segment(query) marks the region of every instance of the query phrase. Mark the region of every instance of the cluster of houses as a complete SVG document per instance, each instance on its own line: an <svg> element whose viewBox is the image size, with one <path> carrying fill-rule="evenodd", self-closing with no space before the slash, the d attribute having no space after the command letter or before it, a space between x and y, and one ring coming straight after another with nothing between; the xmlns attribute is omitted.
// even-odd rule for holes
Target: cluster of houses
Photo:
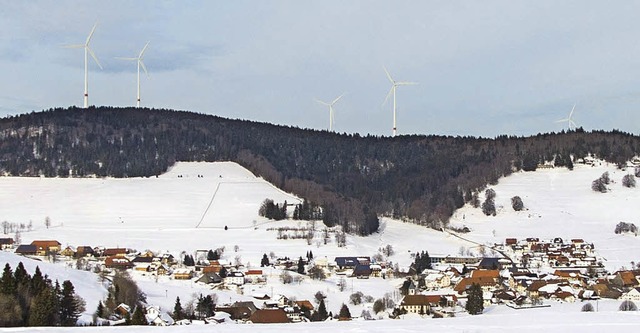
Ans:
<svg viewBox="0 0 640 333"><path fill-rule="evenodd" d="M606 272L595 255L594 246L581 239L573 239L567 242L560 238L555 238L549 241L532 238L520 240L509 238L502 244L498 244L493 248L505 256L501 258L446 257L431 257L432 268L414 273L407 278L405 297L399 307L406 312L442 316L454 315L456 302L460 299L466 299L473 283L479 285L483 292L483 302L485 306L493 304L504 304L516 308L524 308L544 306L544 301L575 302L581 300L597 300L603 298L626 300L640 300L640 270L623 270L612 273Z"/></svg>
<svg viewBox="0 0 640 333"><path fill-rule="evenodd" d="M396 308L403 313L429 314L441 317L453 316L461 310L460 306L467 297L472 285L479 285L483 293L483 305L502 304L519 308L545 306L544 301L574 302L580 300L597 300L603 298L640 301L640 270L626 270L610 273L604 270L601 259L596 256L594 246L581 239L564 240L560 238L545 240L534 238L519 239L507 238L504 243L492 246L494 253L500 253L503 257L470 257L430 256L430 267L419 272L412 266L402 289L404 297ZM234 288L249 284L266 284L268 275L261 269L252 269L223 260L198 260L194 266L185 266L170 254L155 254L149 251L140 253L123 248L105 248L85 246L63 248L56 240L36 240L29 244L22 244L14 248L15 252L22 255L45 256L53 254L73 258L83 258L105 269L131 270L155 276L167 276L175 280L183 279L210 285L214 288ZM283 296L253 295L256 300L262 304L259 308L252 302L240 302L219 306L217 310L228 314L227 319L242 322L303 322L313 310L313 305L307 301L293 302ZM296 270L299 261L306 265L311 264L328 274L356 278L393 278L396 272L384 263L376 263L366 256L338 257L329 261L326 257L316 258L310 262L284 258L273 259L270 265L281 270ZM0 237L0 245L5 251L14 249L13 239Z"/></svg>

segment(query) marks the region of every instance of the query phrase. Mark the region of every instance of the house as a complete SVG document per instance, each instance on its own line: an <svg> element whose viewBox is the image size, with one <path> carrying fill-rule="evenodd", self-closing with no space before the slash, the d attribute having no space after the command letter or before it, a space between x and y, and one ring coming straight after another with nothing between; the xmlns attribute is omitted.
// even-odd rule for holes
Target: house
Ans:
<svg viewBox="0 0 640 333"><path fill-rule="evenodd" d="M372 271L369 264L357 264L353 270L352 276L353 276L360 279L367 279L371 276Z"/></svg>
<svg viewBox="0 0 640 333"><path fill-rule="evenodd" d="M127 258L119 256L110 256L105 259L104 264L106 268L110 268L124 270L128 269L133 268L134 265Z"/></svg>
<svg viewBox="0 0 640 333"><path fill-rule="evenodd" d="M236 320L249 320L252 314L258 310L254 303L250 301L245 301L241 302L236 302L231 305L227 306L217 306L216 311L228 313L231 319Z"/></svg>
<svg viewBox="0 0 640 333"><path fill-rule="evenodd" d="M138 256L131 260L131 261L134 266L135 271L147 272L151 271L151 266L154 260L154 258L153 257L143 256Z"/></svg>
<svg viewBox="0 0 640 333"><path fill-rule="evenodd" d="M213 261L209 261L209 266L206 266L202 268L203 273L213 272L214 273L219 273L222 268L222 266L218 260L211 260Z"/></svg>
<svg viewBox="0 0 640 333"><path fill-rule="evenodd" d="M464 278L459 281L454 288L454 291L458 292L458 294L462 294L466 292L470 288L472 284L478 284L484 292L492 291L499 287L498 283L495 278L489 277L478 277L474 278Z"/></svg>
<svg viewBox="0 0 640 333"><path fill-rule="evenodd" d="M68 257L75 257L75 253L76 253L75 249L71 246L70 246L65 247L61 252L60 250L60 255Z"/></svg>
<svg viewBox="0 0 640 333"><path fill-rule="evenodd" d="M158 326L168 326L173 324L172 318L167 314L161 312L159 307L155 306L147 306L145 317L149 325Z"/></svg>
<svg viewBox="0 0 640 333"><path fill-rule="evenodd" d="M33 245L19 245L15 251L16 254L27 255L36 255L37 251L37 247Z"/></svg>
<svg viewBox="0 0 640 333"><path fill-rule="evenodd" d="M580 271L578 270L557 270L552 274L554 275L573 284L584 285L587 278L586 276L582 275Z"/></svg>
<svg viewBox="0 0 640 333"><path fill-rule="evenodd" d="M105 257L114 256L125 256L123 255L127 254L127 249L123 248L110 248L103 250L101 256Z"/></svg>
<svg viewBox="0 0 640 333"><path fill-rule="evenodd" d="M510 246L516 245L517 243L517 239L515 238L506 238L505 243L505 245Z"/></svg>
<svg viewBox="0 0 640 333"><path fill-rule="evenodd" d="M130 316L131 312L131 308L126 304L124 303L120 303L114 310L114 314L115 314L121 318L125 318L127 315L128 313Z"/></svg>
<svg viewBox="0 0 640 333"><path fill-rule="evenodd" d="M431 307L438 305L441 299L441 295L407 295L402 300L399 307L409 313L423 314L427 314L431 312Z"/></svg>
<svg viewBox="0 0 640 333"><path fill-rule="evenodd" d="M496 270L501 268L500 263L500 258L494 258L484 257L482 259L478 265L478 269L492 270Z"/></svg>
<svg viewBox="0 0 640 333"><path fill-rule="evenodd" d="M632 288L640 286L638 279L636 277L636 271L617 271L612 281L613 284L619 286L623 288Z"/></svg>
<svg viewBox="0 0 640 333"><path fill-rule="evenodd" d="M199 282L207 284L214 284L221 283L223 280L218 273L208 272L202 275L196 282Z"/></svg>
<svg viewBox="0 0 640 333"><path fill-rule="evenodd" d="M295 301L295 305L300 308L303 312L307 311L311 312L310 313L314 311L314 307L312 303L310 301L306 300L301 300L303 301Z"/></svg>
<svg viewBox="0 0 640 333"><path fill-rule="evenodd" d="M622 295L619 299L621 300L640 301L640 288L634 288L632 289L631 289L627 292L623 294Z"/></svg>
<svg viewBox="0 0 640 333"><path fill-rule="evenodd" d="M236 271L235 272L231 272L227 274L227 275L224 279L224 283L227 285L235 285L239 286L244 285L245 281L245 276L242 272Z"/></svg>
<svg viewBox="0 0 640 333"><path fill-rule="evenodd" d="M193 271L189 269L185 268L178 268L180 269L175 269L173 273L173 278L176 280L187 280L192 278L193 276Z"/></svg>
<svg viewBox="0 0 640 333"><path fill-rule="evenodd" d="M250 321L253 323L269 324L270 323L288 323L289 319L286 313L283 309L261 309L253 313L250 317Z"/></svg>
<svg viewBox="0 0 640 333"><path fill-rule="evenodd" d="M37 252L36 254L42 256L46 255L50 253L58 253L61 249L61 243L55 240L35 240L30 244L36 246Z"/></svg>
<svg viewBox="0 0 640 333"><path fill-rule="evenodd" d="M371 261L370 257L336 257L335 262L339 269L351 268L355 268L358 264L363 265L370 265Z"/></svg>
<svg viewBox="0 0 640 333"><path fill-rule="evenodd" d="M262 270L249 270L245 273L245 282L257 284L258 283L264 283L266 282L266 278L264 275Z"/></svg>
<svg viewBox="0 0 640 333"><path fill-rule="evenodd" d="M11 249L13 246L14 242L13 238L0 238L0 249L4 250Z"/></svg>

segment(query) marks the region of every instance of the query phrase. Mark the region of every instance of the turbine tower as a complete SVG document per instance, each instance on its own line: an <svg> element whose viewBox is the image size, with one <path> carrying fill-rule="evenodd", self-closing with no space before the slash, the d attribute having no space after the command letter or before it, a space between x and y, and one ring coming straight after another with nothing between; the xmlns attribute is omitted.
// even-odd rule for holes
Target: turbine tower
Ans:
<svg viewBox="0 0 640 333"><path fill-rule="evenodd" d="M93 27L84 44L78 44L65 46L68 48L83 48L84 50L84 108L88 108L88 55L90 54L98 66L102 69L102 67L96 56L89 46L90 41L94 33L97 26L97 22Z"/></svg>
<svg viewBox="0 0 640 333"><path fill-rule="evenodd" d="M418 84L417 82L395 81L385 67L383 68L389 80L393 84L383 103L384 105L389 98L390 95L393 95L393 130L392 134L394 138L397 133L396 118L396 90L398 86L407 85L414 85Z"/></svg>
<svg viewBox="0 0 640 333"><path fill-rule="evenodd" d="M130 61L136 61L137 63L137 98L136 107L140 108L140 100L141 102L140 93L140 69L141 67L148 76L148 72L145 65L143 61L144 53L146 50L150 42L147 42L139 54L138 57L119 57L115 58L118 59Z"/></svg>
<svg viewBox="0 0 640 333"><path fill-rule="evenodd" d="M556 123L560 123L567 122L569 131L570 130L574 129L577 127L575 122L574 122L572 118L576 106L575 102L573 106L573 107L568 117L568 118L557 120Z"/></svg>
<svg viewBox="0 0 640 333"><path fill-rule="evenodd" d="M316 99L317 102L324 105L329 107L329 132L333 131L334 118L334 114L333 105L340 99L345 95L343 94L342 94L331 102L332 103L329 103Z"/></svg>

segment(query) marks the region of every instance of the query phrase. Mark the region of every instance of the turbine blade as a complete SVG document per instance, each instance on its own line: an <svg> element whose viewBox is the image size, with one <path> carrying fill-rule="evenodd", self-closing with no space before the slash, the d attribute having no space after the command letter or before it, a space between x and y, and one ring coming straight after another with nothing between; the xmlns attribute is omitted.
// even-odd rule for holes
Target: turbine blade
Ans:
<svg viewBox="0 0 640 333"><path fill-rule="evenodd" d="M94 34L95 31L97 26L97 22L96 22L93 27L91 31L86 40L85 45L89 45L91 39L93 34Z"/></svg>
<svg viewBox="0 0 640 333"><path fill-rule="evenodd" d="M323 105L330 106L330 104L322 101L318 99L315 99L315 101Z"/></svg>
<svg viewBox="0 0 640 333"><path fill-rule="evenodd" d="M417 85L420 83L416 82L400 81L395 83L397 84L395 85Z"/></svg>
<svg viewBox="0 0 640 333"><path fill-rule="evenodd" d="M147 48L150 42L151 41L148 41L143 48L139 54L138 58L142 59L143 57L143 55Z"/></svg>
<svg viewBox="0 0 640 333"><path fill-rule="evenodd" d="M569 115L568 119L571 119L575 109L576 105L576 103L574 103L573 107Z"/></svg>
<svg viewBox="0 0 640 333"><path fill-rule="evenodd" d="M99 67L100 69L104 69L103 68L100 63L98 59L92 50L87 46L86 47L86 48L91 56Z"/></svg>
<svg viewBox="0 0 640 333"><path fill-rule="evenodd" d="M392 86L387 95L386 96L386 97L383 103L381 104L384 105L387 103L387 102L393 91L395 87L395 85L392 85Z"/></svg>
<svg viewBox="0 0 640 333"><path fill-rule="evenodd" d="M128 57L113 57L116 59L122 60L133 61L138 60L138 58Z"/></svg>
<svg viewBox="0 0 640 333"><path fill-rule="evenodd" d="M560 123L569 121L569 119L563 119L555 121L555 123Z"/></svg>
<svg viewBox="0 0 640 333"><path fill-rule="evenodd" d="M149 75L149 74L144 63L143 63L142 59L138 59L138 61L140 64L142 68L146 74L148 77Z"/></svg>
<svg viewBox="0 0 640 333"><path fill-rule="evenodd" d="M344 96L344 93L332 101L331 105L335 104L336 102Z"/></svg>
<svg viewBox="0 0 640 333"><path fill-rule="evenodd" d="M392 84L395 84L395 82L386 68L386 67L383 66L383 68L389 80Z"/></svg>

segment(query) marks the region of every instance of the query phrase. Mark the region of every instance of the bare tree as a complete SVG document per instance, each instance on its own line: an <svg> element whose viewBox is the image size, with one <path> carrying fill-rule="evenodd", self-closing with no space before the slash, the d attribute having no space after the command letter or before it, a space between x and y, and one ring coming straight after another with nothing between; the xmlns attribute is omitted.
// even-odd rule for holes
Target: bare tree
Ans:
<svg viewBox="0 0 640 333"><path fill-rule="evenodd" d="M46 216L44 222L45 225L47 229L51 226L51 218L48 216Z"/></svg>

